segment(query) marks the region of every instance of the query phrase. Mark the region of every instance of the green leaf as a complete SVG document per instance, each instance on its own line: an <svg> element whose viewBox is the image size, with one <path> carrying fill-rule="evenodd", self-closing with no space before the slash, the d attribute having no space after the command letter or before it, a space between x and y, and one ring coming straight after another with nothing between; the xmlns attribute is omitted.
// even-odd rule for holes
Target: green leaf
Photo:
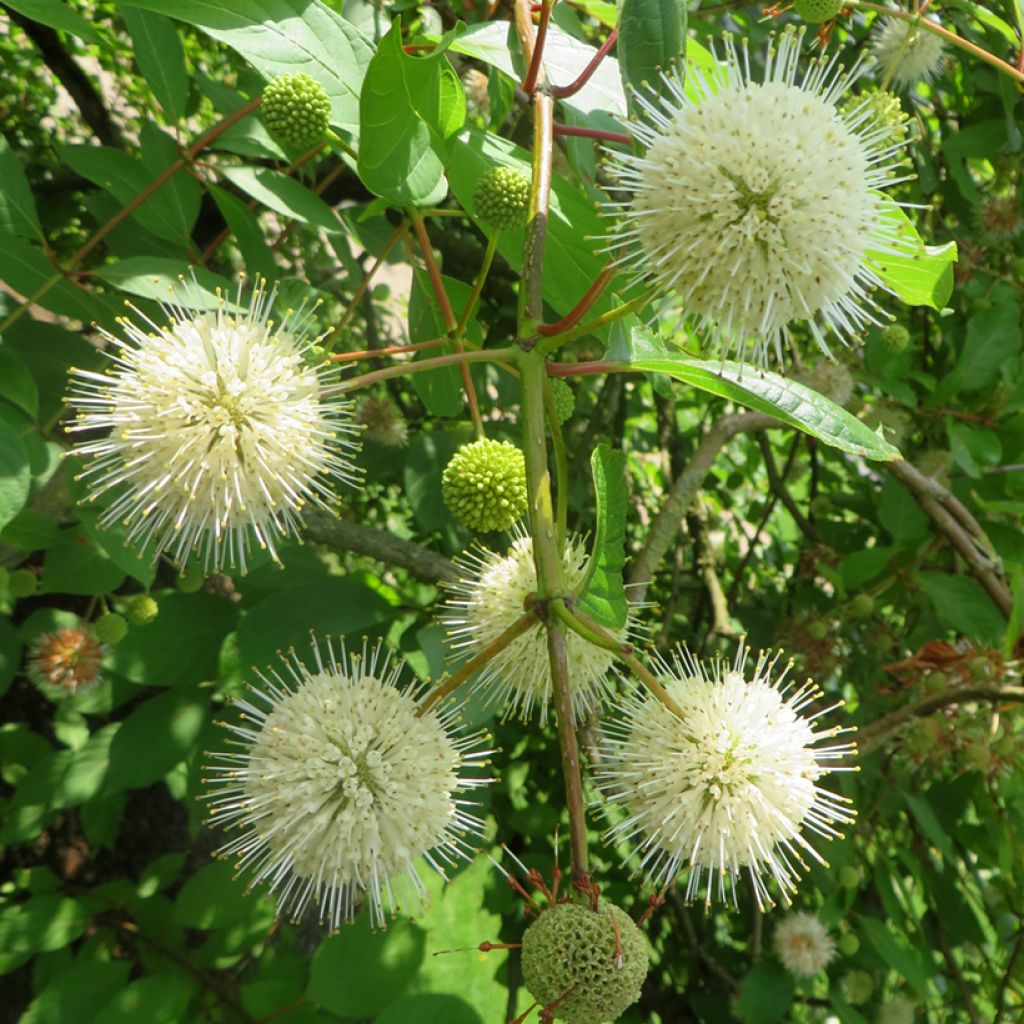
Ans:
<svg viewBox="0 0 1024 1024"><path fill-rule="evenodd" d="M628 503L628 489L625 472L626 458L623 452L602 443L592 451L591 461L597 506L594 545L587 571L587 577L578 601L582 610L602 625L612 629L621 629L626 623L628 608L622 576L625 559L626 522Z"/></svg>
<svg viewBox="0 0 1024 1024"><path fill-rule="evenodd" d="M316 0L175 0L171 6L164 0L118 0L121 7L140 7L162 14L168 14L201 28L209 35L233 48L268 78L287 73L305 73L323 85L332 103L332 124L352 133L358 132L358 95L365 70L373 53L373 44L344 18Z"/></svg>
<svg viewBox="0 0 1024 1024"><path fill-rule="evenodd" d="M103 42L90 23L77 13L63 0L5 0L5 5L11 9L49 27L69 32L86 41L99 44Z"/></svg>
<svg viewBox="0 0 1024 1024"><path fill-rule="evenodd" d="M909 305L928 306L941 312L952 294L953 281L952 264L957 260L957 247L955 241L939 246L926 246L904 211L887 197L884 204L883 219L893 221L906 250L897 255L868 250L865 257L886 286L904 303Z"/></svg>
<svg viewBox="0 0 1024 1024"><path fill-rule="evenodd" d="M175 1024L185 1019L185 1012L195 991L195 986L179 974L169 975L153 975L140 978L118 992L96 1017L95 1024Z"/></svg>
<svg viewBox="0 0 1024 1024"><path fill-rule="evenodd" d="M888 925L880 920L865 916L860 918L859 927L862 934L887 965L898 972L925 998L929 996L930 979L935 973L934 967L926 958L922 952L906 943L902 937L898 937Z"/></svg>
<svg viewBox="0 0 1024 1024"><path fill-rule="evenodd" d="M185 168L179 168L159 188L157 194L166 205L176 223L184 226L185 236L190 236L196 225L202 200L202 187L196 176ZM179 145L172 136L153 121L148 119L143 122L140 133L140 159L154 181L180 160Z"/></svg>
<svg viewBox="0 0 1024 1024"><path fill-rule="evenodd" d="M1003 451L1002 444L997 433L982 426L949 418L946 425L950 443L950 451L956 464L960 466L968 475L977 479L982 476L985 469L998 466L1002 459Z"/></svg>
<svg viewBox="0 0 1024 1024"><path fill-rule="evenodd" d="M918 573L916 578L922 589L932 602L939 620L943 625L959 634L993 645L1000 645L1006 628L1006 620L979 583L972 578L931 571Z"/></svg>
<svg viewBox="0 0 1024 1024"><path fill-rule="evenodd" d="M0 395L18 406L34 419L38 416L39 395L36 383L29 368L21 357L8 346L0 347Z"/></svg>
<svg viewBox="0 0 1024 1024"><path fill-rule="evenodd" d="M224 175L243 191L271 210L288 218L293 218L328 231L340 231L341 224L331 207L299 181L273 169L240 166L224 168Z"/></svg>
<svg viewBox="0 0 1024 1024"><path fill-rule="evenodd" d="M273 917L273 901L253 898L242 878L235 877L235 867L227 861L220 861L204 866L185 882L175 900L174 919L178 924L203 930L221 929L252 922L254 918L265 917L270 921Z"/></svg>
<svg viewBox="0 0 1024 1024"><path fill-rule="evenodd" d="M276 279L277 273L273 252L267 242L266 237L255 212L241 199L227 190L211 185L206 188L217 205L245 262L246 271L249 278L263 277L272 280Z"/></svg>
<svg viewBox="0 0 1024 1024"><path fill-rule="evenodd" d="M919 541L929 534L930 519L912 495L903 485L890 476L883 485L878 500L878 515L879 521L897 541ZM891 560L892 554L890 549L887 561Z"/></svg>
<svg viewBox="0 0 1024 1024"><path fill-rule="evenodd" d="M0 418L0 529L7 525L24 506L28 498L31 479L28 451L17 430L5 420Z"/></svg>
<svg viewBox="0 0 1024 1024"><path fill-rule="evenodd" d="M680 355L664 358L645 358L618 365L635 370L664 374L695 387L770 415L833 447L874 460L891 461L900 458L899 451L845 410L814 390L785 377L751 368L735 362L698 361Z"/></svg>
<svg viewBox="0 0 1024 1024"><path fill-rule="evenodd" d="M5 907L0 916L0 969L10 970L34 954L58 950L68 945L83 933L91 921L93 911L85 902L54 893L47 893L33 898L24 903Z"/></svg>
<svg viewBox="0 0 1024 1024"><path fill-rule="evenodd" d="M108 553L80 529L64 530L65 542L46 551L40 592L46 594L59 593L85 595L98 595L114 591L123 583L126 575Z"/></svg>
<svg viewBox="0 0 1024 1024"><path fill-rule="evenodd" d="M153 560L139 550L137 546L127 542L127 528L119 522L103 528L98 525L99 511L94 505L87 505L80 510L81 528L117 567L148 589L155 580L156 566Z"/></svg>
<svg viewBox="0 0 1024 1024"><path fill-rule="evenodd" d="M97 277L127 293L159 302L171 302L186 309L200 311L222 308L234 312L242 311L240 306L222 296L235 294L237 289L228 280L201 267L194 267L186 261L153 256L138 256L124 259L95 271Z"/></svg>
<svg viewBox="0 0 1024 1024"><path fill-rule="evenodd" d="M184 117L188 98L189 82L181 39L175 26L168 18L144 9L127 7L122 13L131 38L139 71L171 122L176 122Z"/></svg>
<svg viewBox="0 0 1024 1024"><path fill-rule="evenodd" d="M160 595L160 611L156 620L144 628L132 629L123 641L115 647L112 657L113 668L130 681L151 686L187 686L216 677L220 650L225 637L236 625L238 610L232 602L208 593L172 593Z"/></svg>
<svg viewBox="0 0 1024 1024"><path fill-rule="evenodd" d="M462 127L466 115L465 98L460 80L442 50L425 57L413 57L403 52L401 24L397 19L368 65L360 96L360 142L357 169L362 182L373 192L401 206L429 206L439 203L447 193L443 159L446 140Z"/></svg>
<svg viewBox="0 0 1024 1024"><path fill-rule="evenodd" d="M616 54L623 85L626 89L647 86L646 91L659 91L662 70L667 70L676 62L685 59L687 17L686 4L680 0L623 0L619 6L619 33L616 45Z"/></svg>
<svg viewBox="0 0 1024 1024"><path fill-rule="evenodd" d="M1 617L0 622L0 695L5 693L11 682L16 676L21 664L21 643L19 633L7 617Z"/></svg>
<svg viewBox="0 0 1024 1024"><path fill-rule="evenodd" d="M195 744L207 719L208 696L190 689L164 691L136 708L122 724L111 745L109 770L105 786L106 792L145 787L162 778L173 768L194 753Z"/></svg>
<svg viewBox="0 0 1024 1024"><path fill-rule="evenodd" d="M392 1003L375 1018L375 1024L407 1024L413 1020L418 1024L484 1024L484 1020L477 1011L470 1006L462 999L454 995L438 994L405 995Z"/></svg>
<svg viewBox="0 0 1024 1024"><path fill-rule="evenodd" d="M1019 304L1015 301L997 305L992 308L975 313L968 321L965 342L956 366L940 383L935 396L936 403L944 403L960 392L974 391L993 386L1008 367L1015 364L1022 347L1021 313Z"/></svg>
<svg viewBox="0 0 1024 1024"><path fill-rule="evenodd" d="M18 1024L50 1024L67 1021L71 1015L77 1024L91 1024L98 1010L105 1006L126 985L132 964L126 960L87 959L83 957L56 973L20 1019Z"/></svg>
<svg viewBox="0 0 1024 1024"><path fill-rule="evenodd" d="M773 1024L784 1019L792 1003L795 989L793 980L787 972L773 964L763 963L753 968L742 980L736 1010L745 1024Z"/></svg>
<svg viewBox="0 0 1024 1024"><path fill-rule="evenodd" d="M42 231L31 189L20 162L4 136L0 134L0 231L38 240L42 238Z"/></svg>
<svg viewBox="0 0 1024 1024"><path fill-rule="evenodd" d="M415 976L425 956L425 935L423 929L411 921L400 919L385 929L367 933L365 922L359 922L326 939L318 948L311 965L306 997L342 1018L371 1019L401 995Z"/></svg>
<svg viewBox="0 0 1024 1024"><path fill-rule="evenodd" d="M279 664L278 652L294 646L300 659L308 663L311 658L311 631L323 642L329 638L336 644L339 636L350 636L354 644L364 631L393 617L397 611L376 592L352 577L333 577L315 585L291 588L275 593L256 604L244 618L238 630L239 659L243 668L261 670ZM163 604L159 618L163 617Z"/></svg>

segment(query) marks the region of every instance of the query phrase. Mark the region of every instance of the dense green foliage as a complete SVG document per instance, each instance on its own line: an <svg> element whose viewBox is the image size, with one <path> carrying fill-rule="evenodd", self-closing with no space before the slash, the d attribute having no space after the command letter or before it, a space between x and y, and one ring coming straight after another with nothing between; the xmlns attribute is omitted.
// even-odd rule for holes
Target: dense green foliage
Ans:
<svg viewBox="0 0 1024 1024"><path fill-rule="evenodd" d="M513 344L527 225L479 207L478 180L497 163L531 178L531 117L520 90L526 67L508 3L379 4L356 0L3 0L0 5L0 440L0 987L0 1022L89 1024L203 1022L499 1024L528 1009L516 950L477 951L482 942L518 944L528 922L521 900L482 853L442 879L423 873L433 900L425 915L372 931L364 915L332 935L310 912L293 924L213 853L225 839L203 826L204 752L223 748L232 699L285 649L309 650L309 634L386 641L424 681L451 667L438 609L456 557L478 539L446 507L441 478L455 451L475 438L466 379L491 439L521 440L520 380L503 365L481 362L376 380L353 396L364 427L362 488L338 490L339 519L310 510L302 539L280 544L282 569L262 553L245 575L179 567L126 544L122 527L103 528L68 449L67 371L103 369L103 330L117 335L126 300L155 321L165 300L209 308L242 277L276 282L280 308L310 305L320 339L311 359L365 353L349 376L393 365L386 347L430 342L414 359ZM801 343L803 362L763 373L667 343L649 307L577 336L556 354L571 389L546 396L565 441L567 524L595 545L581 608L607 629L624 625L627 601L643 602L637 644L731 655L742 634L756 647L782 647L861 731L860 771L835 782L859 817L810 869L794 901L831 929L840 950L826 972L797 981L773 954L772 933L785 908L760 911L742 884L737 906L688 907L677 885L643 924L653 952L642 996L619 1020L665 1024L866 1024L898 993L926 1024L1014 1024L1024 1012L1024 752L1018 658L1024 607L1024 193L1021 76L1024 12L1019 1L935 0L942 25L1010 70L950 45L937 80L900 94L911 127L913 175L893 191L916 252L890 260L879 302L894 316L830 363ZM741 3L689 5L667 0L558 0L548 34L545 65L556 84L572 82L618 23L618 44L581 90L557 103L558 122L587 132L622 132L632 93L687 51L689 68L705 67L726 29L749 39L756 63L775 25L797 19ZM472 695L466 717L494 731L494 785L481 791L489 852L503 845L550 879L555 842L566 869L568 824L556 726L507 720ZM605 267L606 140L557 135L541 289L548 324L567 317ZM266 129L254 109L268 80L283 72L311 75L330 99L328 140L296 150ZM605 811L588 813L592 876L608 899L639 919L652 892L602 837ZM41 638L64 637L58 658L89 625L74 664L99 682L69 696L38 682ZM823 30L847 62L867 45L875 13L866 5ZM611 278L586 320L638 297L625 272ZM601 761L597 714L578 729L584 763ZM600 359L617 372L577 376L565 364ZM478 270L494 258L478 297Z"/></svg>

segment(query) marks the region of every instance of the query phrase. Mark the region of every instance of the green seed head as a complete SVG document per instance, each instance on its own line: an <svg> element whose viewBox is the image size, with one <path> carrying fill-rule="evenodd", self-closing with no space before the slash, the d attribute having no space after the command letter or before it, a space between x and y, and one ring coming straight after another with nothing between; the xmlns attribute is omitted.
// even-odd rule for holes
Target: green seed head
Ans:
<svg viewBox="0 0 1024 1024"><path fill-rule="evenodd" d="M596 912L588 906L569 903L559 904L546 910L527 928L522 941L522 972L525 988L543 1007L558 1002L553 1011L554 1019L573 1024L598 1024L615 1020L638 999L648 968L647 946L643 935L628 915L609 901L601 900Z"/></svg>
<svg viewBox="0 0 1024 1024"><path fill-rule="evenodd" d="M39 581L35 573L27 569L18 569L11 573L8 580L8 591L12 598L18 599L30 597L37 592Z"/></svg>
<svg viewBox="0 0 1024 1024"><path fill-rule="evenodd" d="M810 24L819 24L835 18L843 8L845 0L794 0L793 6L796 13L802 20Z"/></svg>
<svg viewBox="0 0 1024 1024"><path fill-rule="evenodd" d="M894 324L883 329L880 335L880 339L887 349L893 352L899 352L904 350L907 346L910 340L910 333L908 329L902 325Z"/></svg>
<svg viewBox="0 0 1024 1024"><path fill-rule="evenodd" d="M525 462L523 453L511 443L483 439L464 446L455 453L443 473L442 494L446 506L459 521L469 528L479 532L508 530L526 511L527 501Z"/></svg>
<svg viewBox="0 0 1024 1024"><path fill-rule="evenodd" d="M264 125L273 137L294 148L307 149L322 141L329 125L331 102L324 87L308 75L301 73L277 75L266 87L263 92L262 115Z"/></svg>
<svg viewBox="0 0 1024 1024"><path fill-rule="evenodd" d="M156 600L148 594L140 594L132 597L125 603L124 611L127 621L133 625L145 625L153 621L159 613L159 607Z"/></svg>
<svg viewBox="0 0 1024 1024"><path fill-rule="evenodd" d="M842 981L842 992L847 1002L853 1006L863 1005L869 1001L874 993L875 985L872 975L865 970L854 970L847 973Z"/></svg>
<svg viewBox="0 0 1024 1024"><path fill-rule="evenodd" d="M859 951L860 945L858 936L851 932L841 935L838 941L837 946L841 954L845 956L853 956Z"/></svg>
<svg viewBox="0 0 1024 1024"><path fill-rule="evenodd" d="M128 632L128 625L126 619L118 613L107 613L98 617L92 625L92 632L100 642L114 645L120 642Z"/></svg>
<svg viewBox="0 0 1024 1024"><path fill-rule="evenodd" d="M550 383L554 404L560 425L571 418L575 410L575 396L569 385L560 378L551 378Z"/></svg>
<svg viewBox="0 0 1024 1024"><path fill-rule="evenodd" d="M474 205L478 217L500 230L510 229L524 224L528 213L530 181L523 173L508 167L495 167L486 172L477 183L474 195Z"/></svg>
<svg viewBox="0 0 1024 1024"><path fill-rule="evenodd" d="M868 594L862 593L855 596L848 606L848 614L854 619L867 617L874 611L875 605L873 598Z"/></svg>
<svg viewBox="0 0 1024 1024"><path fill-rule="evenodd" d="M893 93L886 91L874 91L869 93L850 94L839 105L839 113L844 119L857 121L862 131L873 132L882 129L885 134L876 143L880 148L904 143L909 130L909 117L903 110L898 97Z"/></svg>
<svg viewBox="0 0 1024 1024"><path fill-rule="evenodd" d="M815 641L822 641L827 637L830 631L830 627L825 620L817 619L810 622L807 627L808 636Z"/></svg>

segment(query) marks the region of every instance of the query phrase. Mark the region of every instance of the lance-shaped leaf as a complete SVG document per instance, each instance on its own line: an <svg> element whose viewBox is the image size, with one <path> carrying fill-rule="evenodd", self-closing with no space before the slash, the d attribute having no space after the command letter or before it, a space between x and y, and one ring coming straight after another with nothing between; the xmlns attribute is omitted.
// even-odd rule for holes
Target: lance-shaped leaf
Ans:
<svg viewBox="0 0 1024 1024"><path fill-rule="evenodd" d="M685 0L622 0L619 7L618 39L616 45L616 54L624 87L658 90L661 69L667 70L674 62L685 60L687 12Z"/></svg>
<svg viewBox="0 0 1024 1024"><path fill-rule="evenodd" d="M753 410L769 414L832 447L878 461L891 461L901 458L898 450L845 410L814 390L793 380L734 362L698 361L681 356L670 355L660 358L642 358L618 365L622 368L664 374L674 379L743 405Z"/></svg>
<svg viewBox="0 0 1024 1024"><path fill-rule="evenodd" d="M622 451L612 449L606 444L601 444L592 453L591 461L596 497L596 528L593 548L585 582L577 602L581 610L602 625L612 629L621 629L626 623L628 608L623 582L628 491L625 473L625 456Z"/></svg>

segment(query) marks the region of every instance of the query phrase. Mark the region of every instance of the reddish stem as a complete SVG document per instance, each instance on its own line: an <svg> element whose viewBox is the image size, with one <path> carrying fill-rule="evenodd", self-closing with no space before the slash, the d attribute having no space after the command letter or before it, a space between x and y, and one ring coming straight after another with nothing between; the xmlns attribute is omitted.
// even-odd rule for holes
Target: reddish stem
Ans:
<svg viewBox="0 0 1024 1024"><path fill-rule="evenodd" d="M361 351L338 353L330 356L328 361L343 362L388 355L395 355L415 352L438 347L450 339L446 335L441 337L414 344L391 346Z"/></svg>
<svg viewBox="0 0 1024 1024"><path fill-rule="evenodd" d="M621 364L601 360L597 361L573 363L564 363L550 362L546 363L547 375L554 377L570 377L594 375L621 370Z"/></svg>
<svg viewBox="0 0 1024 1024"><path fill-rule="evenodd" d="M541 68L547 31L554 0L544 0L540 9L540 17L532 56L527 74L522 84L522 89L528 96L533 94L536 87Z"/></svg>
<svg viewBox="0 0 1024 1024"><path fill-rule="evenodd" d="M613 142L625 145L632 145L632 139L629 135L591 128L581 127L558 123L554 123L554 135L590 138Z"/></svg>
<svg viewBox="0 0 1024 1024"><path fill-rule="evenodd" d="M571 312L554 324L542 324L537 326L537 333L543 336L550 336L557 335L574 327L591 308L600 296L615 274L615 268L607 265L601 272Z"/></svg>
<svg viewBox="0 0 1024 1024"><path fill-rule="evenodd" d="M573 95L578 92L584 87L617 40L618 28L614 28L591 60L572 83L564 86L556 86L552 88L552 94L558 99L563 99Z"/></svg>

